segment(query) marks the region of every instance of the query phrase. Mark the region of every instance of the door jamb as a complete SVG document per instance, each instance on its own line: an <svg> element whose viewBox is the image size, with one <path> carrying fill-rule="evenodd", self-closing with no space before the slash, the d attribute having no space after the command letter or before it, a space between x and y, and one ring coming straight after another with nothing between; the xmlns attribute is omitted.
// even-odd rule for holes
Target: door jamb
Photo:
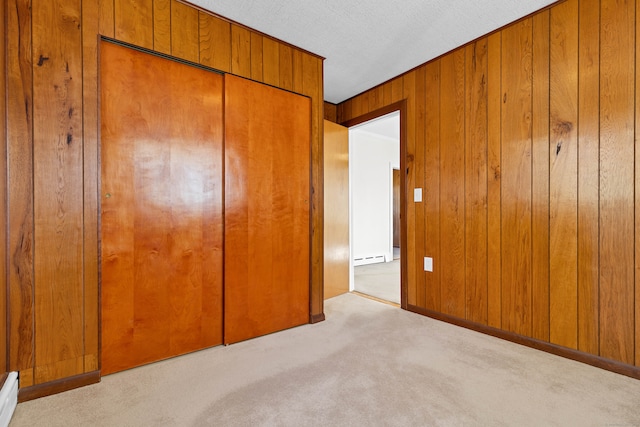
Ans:
<svg viewBox="0 0 640 427"><path fill-rule="evenodd" d="M407 228L406 213L408 200L407 195L407 177L408 171L406 163L407 158L407 154L406 150L407 146L406 136L407 122L407 104L406 99L391 104L363 115L345 121L339 124L348 128L374 119L396 111L400 112L400 170L406 172L400 174L400 184L401 188L400 197L400 220L401 224L400 243L401 256L400 260L401 304L401 308L406 310L408 306L407 259Z"/></svg>

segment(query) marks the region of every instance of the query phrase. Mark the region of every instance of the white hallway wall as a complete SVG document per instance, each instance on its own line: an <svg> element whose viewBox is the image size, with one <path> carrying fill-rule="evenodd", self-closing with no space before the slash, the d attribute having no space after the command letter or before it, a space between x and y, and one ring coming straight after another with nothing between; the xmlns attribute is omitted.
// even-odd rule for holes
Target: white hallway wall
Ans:
<svg viewBox="0 0 640 427"><path fill-rule="evenodd" d="M349 146L350 170L352 226L352 255L354 260L382 255L388 260L393 260L392 233L392 168L399 169L399 140L378 135L369 132L359 127L349 129ZM356 265L364 263L356 260Z"/></svg>

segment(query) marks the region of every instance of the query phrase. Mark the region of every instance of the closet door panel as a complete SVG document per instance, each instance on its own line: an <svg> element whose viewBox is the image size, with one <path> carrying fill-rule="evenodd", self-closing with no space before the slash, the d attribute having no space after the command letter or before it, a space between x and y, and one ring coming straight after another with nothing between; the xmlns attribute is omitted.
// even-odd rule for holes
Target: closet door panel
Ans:
<svg viewBox="0 0 640 427"><path fill-rule="evenodd" d="M106 374L222 343L222 209L223 77L215 73L103 41L101 45L101 251L102 373Z"/></svg>
<svg viewBox="0 0 640 427"><path fill-rule="evenodd" d="M307 323L309 319L310 193L310 102L308 98L227 74L225 78L225 321L224 343L232 343Z"/></svg>

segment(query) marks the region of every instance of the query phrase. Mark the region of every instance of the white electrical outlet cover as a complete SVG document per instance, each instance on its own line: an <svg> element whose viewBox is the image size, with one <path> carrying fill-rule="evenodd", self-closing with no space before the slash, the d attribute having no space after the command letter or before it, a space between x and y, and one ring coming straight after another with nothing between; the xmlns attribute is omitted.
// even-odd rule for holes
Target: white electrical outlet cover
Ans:
<svg viewBox="0 0 640 427"><path fill-rule="evenodd" d="M414 191L414 202L421 202L422 200L422 188L415 188Z"/></svg>
<svg viewBox="0 0 640 427"><path fill-rule="evenodd" d="M424 257L424 271L431 272L433 271L433 259L430 257Z"/></svg>

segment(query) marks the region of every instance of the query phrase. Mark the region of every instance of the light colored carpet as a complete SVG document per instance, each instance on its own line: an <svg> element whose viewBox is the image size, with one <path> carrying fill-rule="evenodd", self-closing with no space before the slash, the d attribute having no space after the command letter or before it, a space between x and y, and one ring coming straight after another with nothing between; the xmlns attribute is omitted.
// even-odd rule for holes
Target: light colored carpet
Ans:
<svg viewBox="0 0 640 427"><path fill-rule="evenodd" d="M53 396L19 404L10 426L406 426L640 426L640 381L636 380L450 325L351 294L346 294L326 301L326 322L300 327L226 347L218 347L105 377L101 383Z"/></svg>
<svg viewBox="0 0 640 427"><path fill-rule="evenodd" d="M396 259L395 261L371 264L354 267L354 290L358 292L384 300L400 304L400 260Z"/></svg>

